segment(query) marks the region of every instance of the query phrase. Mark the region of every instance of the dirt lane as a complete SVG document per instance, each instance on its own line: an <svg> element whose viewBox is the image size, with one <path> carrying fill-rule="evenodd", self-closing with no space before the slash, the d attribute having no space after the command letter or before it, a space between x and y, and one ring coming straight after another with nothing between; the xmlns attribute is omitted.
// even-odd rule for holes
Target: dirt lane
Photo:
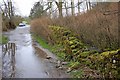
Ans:
<svg viewBox="0 0 120 80"><path fill-rule="evenodd" d="M56 56L47 50L42 48L42 47L37 44L36 46L40 49L40 54L43 54L43 56L45 52L47 55L52 57L52 59L48 59L42 58L42 56L37 53L36 52L35 48L33 47L32 42L30 31L30 29L29 25L24 27L19 27L12 31L4 33L4 34L9 36L10 42L12 42L16 43L17 48L16 55L16 65L15 63L16 67L15 76L17 78L68 78L69 76L66 72L65 74L65 70L63 70L56 68L57 63L53 61L57 61L57 60Z"/></svg>

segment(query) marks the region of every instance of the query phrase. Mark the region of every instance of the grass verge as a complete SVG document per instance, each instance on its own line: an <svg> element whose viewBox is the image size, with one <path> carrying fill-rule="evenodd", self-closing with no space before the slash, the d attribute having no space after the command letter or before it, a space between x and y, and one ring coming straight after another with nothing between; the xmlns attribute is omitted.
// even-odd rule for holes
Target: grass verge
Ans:
<svg viewBox="0 0 120 80"><path fill-rule="evenodd" d="M0 35L0 44L6 44L8 42L8 38L6 36L2 35Z"/></svg>
<svg viewBox="0 0 120 80"><path fill-rule="evenodd" d="M39 44L40 45L44 48L49 50L52 51L52 49L51 45L50 45L42 38L41 37L34 34L32 34L33 39L37 41Z"/></svg>
<svg viewBox="0 0 120 80"><path fill-rule="evenodd" d="M56 45L51 45L47 43L47 41L44 40L43 38L40 37L40 36L37 36L38 35L32 34L32 38L38 42L39 45L42 46L43 48L48 49L49 51L57 55L59 59L62 58L62 60L65 55L64 55L64 53L62 53L59 50L60 49L60 46L56 44ZM64 55L64 56L63 56Z"/></svg>

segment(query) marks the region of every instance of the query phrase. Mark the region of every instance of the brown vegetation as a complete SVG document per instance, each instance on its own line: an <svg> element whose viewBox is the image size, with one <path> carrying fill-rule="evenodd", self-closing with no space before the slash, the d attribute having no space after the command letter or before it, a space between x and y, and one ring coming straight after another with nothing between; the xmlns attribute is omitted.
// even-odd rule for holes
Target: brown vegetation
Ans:
<svg viewBox="0 0 120 80"><path fill-rule="evenodd" d="M91 10L84 13L80 15L74 16L69 16L62 18L53 18L55 19L45 18L46 17L36 19L31 22L31 31L39 35L45 39L49 42L53 42L50 33L51 35L51 33L48 27L50 25L54 25L66 27L71 30L75 32L79 39L80 39L85 43L91 46L93 46L97 47L101 49L109 48L113 49L118 48L118 16L117 12L118 10L118 3L102 3L100 4Z"/></svg>
<svg viewBox="0 0 120 80"><path fill-rule="evenodd" d="M51 42L50 37L51 37L50 33L51 35L49 28L48 27L51 23L51 19L46 17L47 18L44 17L42 18L33 20L32 22L31 20L31 24L32 28L31 26L31 32L35 33L35 34L40 36L49 42Z"/></svg>

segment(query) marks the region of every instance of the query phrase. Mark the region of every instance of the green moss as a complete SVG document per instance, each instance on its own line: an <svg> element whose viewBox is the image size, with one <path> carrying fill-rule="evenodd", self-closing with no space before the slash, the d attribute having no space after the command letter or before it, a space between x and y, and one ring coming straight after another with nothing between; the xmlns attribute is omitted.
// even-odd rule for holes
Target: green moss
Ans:
<svg viewBox="0 0 120 80"><path fill-rule="evenodd" d="M73 80L75 79L78 80L77 78L83 78L83 75L84 73L82 69L78 69L80 70L75 70L70 73L73 75L74 79Z"/></svg>
<svg viewBox="0 0 120 80"><path fill-rule="evenodd" d="M77 46L75 45L74 45L69 46L73 49Z"/></svg>
<svg viewBox="0 0 120 80"><path fill-rule="evenodd" d="M88 57L91 53L88 51L80 53L80 55L83 59L84 58Z"/></svg>
<svg viewBox="0 0 120 80"><path fill-rule="evenodd" d="M101 53L101 56L108 56L109 55L109 51Z"/></svg>
<svg viewBox="0 0 120 80"><path fill-rule="evenodd" d="M70 61L71 62L67 65L72 69L75 69L79 67L80 63L77 61L78 62Z"/></svg>
<svg viewBox="0 0 120 80"><path fill-rule="evenodd" d="M58 44L62 44L63 45L63 49L65 49L64 52L68 53L70 53L65 55L67 56L68 55L69 57L69 54L72 55L76 54L76 52L77 52L84 48L84 44L78 39L76 37L73 32L68 29L67 29L63 27L55 26L51 26L49 27L53 32L54 39L57 43ZM72 51L72 54L71 53Z"/></svg>
<svg viewBox="0 0 120 80"><path fill-rule="evenodd" d="M75 37L69 37L69 40L73 40L77 38Z"/></svg>
<svg viewBox="0 0 120 80"><path fill-rule="evenodd" d="M109 55L113 55L117 53L117 51L107 51L102 53L101 52L101 56L105 57L109 57Z"/></svg>
<svg viewBox="0 0 120 80"><path fill-rule="evenodd" d="M72 49L72 52L73 54L77 52L79 50L77 49Z"/></svg>
<svg viewBox="0 0 120 80"><path fill-rule="evenodd" d="M58 54L57 52L57 56L60 57L58 58L64 60L65 58L65 53L61 52L60 52Z"/></svg>
<svg viewBox="0 0 120 80"><path fill-rule="evenodd" d="M69 44L72 45L75 43L73 41L69 41Z"/></svg>

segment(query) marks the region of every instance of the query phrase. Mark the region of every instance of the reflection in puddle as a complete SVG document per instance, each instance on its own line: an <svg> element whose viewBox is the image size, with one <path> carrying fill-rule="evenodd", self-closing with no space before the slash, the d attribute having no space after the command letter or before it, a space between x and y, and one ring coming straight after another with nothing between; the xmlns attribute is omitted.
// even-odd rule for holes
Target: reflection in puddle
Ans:
<svg viewBox="0 0 120 80"><path fill-rule="evenodd" d="M59 78L64 77L65 79L65 76L68 77L65 75L63 74L63 76L59 75L63 73L59 72L55 67L54 69L54 67L51 63L47 62L50 60L45 61L45 59L41 58L41 55L35 54L35 51L32 45L32 41L30 33L30 27L25 27L21 28L17 28L13 31L6 33L7 36L9 33L9 36L8 36L10 40L10 42L12 42L16 43L17 48L15 60L16 60L15 63L16 63L15 66L15 78L52 78L61 77ZM9 70L5 69L6 71L4 72L7 77L8 77ZM6 60L9 60L5 58L3 58ZM44 52L39 51L42 53ZM9 66L8 69L10 68Z"/></svg>
<svg viewBox="0 0 120 80"><path fill-rule="evenodd" d="M43 67L44 68L43 64L42 66L43 62L39 60L41 59L34 54L35 52L32 46L30 45L26 47L22 47L20 51L19 49L17 52L16 59L16 77L22 77L20 76L25 77L47 77L46 74L42 74L44 73Z"/></svg>

